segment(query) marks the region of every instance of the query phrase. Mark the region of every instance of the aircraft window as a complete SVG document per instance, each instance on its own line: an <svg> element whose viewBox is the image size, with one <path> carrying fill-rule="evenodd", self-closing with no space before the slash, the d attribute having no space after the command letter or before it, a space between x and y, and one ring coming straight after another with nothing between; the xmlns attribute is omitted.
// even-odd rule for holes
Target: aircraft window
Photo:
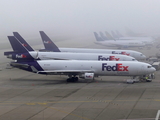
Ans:
<svg viewBox="0 0 160 120"><path fill-rule="evenodd" d="M139 54L142 56L143 56L143 54Z"/></svg>
<svg viewBox="0 0 160 120"><path fill-rule="evenodd" d="M132 61L135 61L135 59L132 59Z"/></svg>
<svg viewBox="0 0 160 120"><path fill-rule="evenodd" d="M148 66L148 68L151 68L151 66Z"/></svg>

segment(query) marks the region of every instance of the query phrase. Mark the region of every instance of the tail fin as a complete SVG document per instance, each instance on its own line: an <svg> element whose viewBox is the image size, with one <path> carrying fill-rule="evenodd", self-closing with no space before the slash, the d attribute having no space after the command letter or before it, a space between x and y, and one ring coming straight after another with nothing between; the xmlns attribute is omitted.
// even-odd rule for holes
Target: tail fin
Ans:
<svg viewBox="0 0 160 120"><path fill-rule="evenodd" d="M55 52L61 52L59 49L52 41L43 31L39 31L42 39L42 41L46 50L52 51Z"/></svg>
<svg viewBox="0 0 160 120"><path fill-rule="evenodd" d="M114 31L111 31L113 37L115 38L119 38L115 33Z"/></svg>
<svg viewBox="0 0 160 120"><path fill-rule="evenodd" d="M105 30L106 36L109 38L107 39L114 40L114 38L106 31Z"/></svg>
<svg viewBox="0 0 160 120"><path fill-rule="evenodd" d="M28 51L34 51L32 47L26 42L18 32L13 32L14 36L21 42L23 46L25 46Z"/></svg>
<svg viewBox="0 0 160 120"><path fill-rule="evenodd" d="M17 62L20 61L27 61L25 60L30 61L34 61L32 60L37 59L37 53L33 53L33 50L32 52L32 56L28 50L19 42L21 41L17 41L19 40L14 36L8 36L8 38L12 47L14 51L11 53L6 55L8 59L9 58L15 60L17 60Z"/></svg>
<svg viewBox="0 0 160 120"><path fill-rule="evenodd" d="M16 37L12 36L8 36L8 38L12 47L14 51L14 52L25 53L29 51L20 43Z"/></svg>
<svg viewBox="0 0 160 120"><path fill-rule="evenodd" d="M99 36L96 32L95 33L94 31L94 35L97 41L105 41L100 37Z"/></svg>
<svg viewBox="0 0 160 120"><path fill-rule="evenodd" d="M116 30L116 33L118 37L123 37L123 35L121 33L120 34L118 30Z"/></svg>
<svg viewBox="0 0 160 120"><path fill-rule="evenodd" d="M107 40L109 39L101 32L99 32L102 39Z"/></svg>

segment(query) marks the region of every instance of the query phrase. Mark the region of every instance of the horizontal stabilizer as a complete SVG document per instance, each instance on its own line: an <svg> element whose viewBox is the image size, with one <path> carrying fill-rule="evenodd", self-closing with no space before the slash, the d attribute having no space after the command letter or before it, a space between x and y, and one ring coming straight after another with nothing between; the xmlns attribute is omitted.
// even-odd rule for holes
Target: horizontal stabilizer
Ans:
<svg viewBox="0 0 160 120"><path fill-rule="evenodd" d="M16 53L17 52L11 51L6 51L8 52L4 52L4 54L5 56Z"/></svg>
<svg viewBox="0 0 160 120"><path fill-rule="evenodd" d="M14 67L21 67L28 68L30 66L28 64L24 64L18 63L13 62L13 64L11 61L10 65Z"/></svg>

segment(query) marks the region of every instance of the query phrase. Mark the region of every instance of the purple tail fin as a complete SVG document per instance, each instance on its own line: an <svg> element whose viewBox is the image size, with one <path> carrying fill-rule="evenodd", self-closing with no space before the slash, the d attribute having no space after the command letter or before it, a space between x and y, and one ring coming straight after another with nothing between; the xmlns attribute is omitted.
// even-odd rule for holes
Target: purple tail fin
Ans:
<svg viewBox="0 0 160 120"><path fill-rule="evenodd" d="M8 38L12 47L14 51L14 52L25 53L29 51L18 41L18 39L13 36L8 36Z"/></svg>
<svg viewBox="0 0 160 120"><path fill-rule="evenodd" d="M8 58L19 61L27 61L25 60L30 61L32 61L36 58L33 58L25 47L26 46L22 46L24 45L19 42L21 41L17 41L19 40L14 36L8 36L8 38L12 47L14 51L12 52L6 52L3 54L7 56L7 58Z"/></svg>
<svg viewBox="0 0 160 120"><path fill-rule="evenodd" d="M56 52L61 52L59 49L52 41L43 31L40 31L40 36L41 34L42 41L46 50Z"/></svg>
<svg viewBox="0 0 160 120"><path fill-rule="evenodd" d="M23 44L21 45L24 45L28 51L34 51L30 45L26 42L18 32L13 32L14 36Z"/></svg>

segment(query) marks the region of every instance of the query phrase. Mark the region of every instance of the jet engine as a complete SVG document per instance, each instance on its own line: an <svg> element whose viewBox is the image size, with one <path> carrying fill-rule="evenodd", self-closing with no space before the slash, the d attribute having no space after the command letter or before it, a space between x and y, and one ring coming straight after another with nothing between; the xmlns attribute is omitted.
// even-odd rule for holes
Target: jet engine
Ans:
<svg viewBox="0 0 160 120"><path fill-rule="evenodd" d="M24 60L30 60L37 59L37 52L33 52L29 53L16 53L8 54L7 57L8 58L15 60L21 60L19 59Z"/></svg>

